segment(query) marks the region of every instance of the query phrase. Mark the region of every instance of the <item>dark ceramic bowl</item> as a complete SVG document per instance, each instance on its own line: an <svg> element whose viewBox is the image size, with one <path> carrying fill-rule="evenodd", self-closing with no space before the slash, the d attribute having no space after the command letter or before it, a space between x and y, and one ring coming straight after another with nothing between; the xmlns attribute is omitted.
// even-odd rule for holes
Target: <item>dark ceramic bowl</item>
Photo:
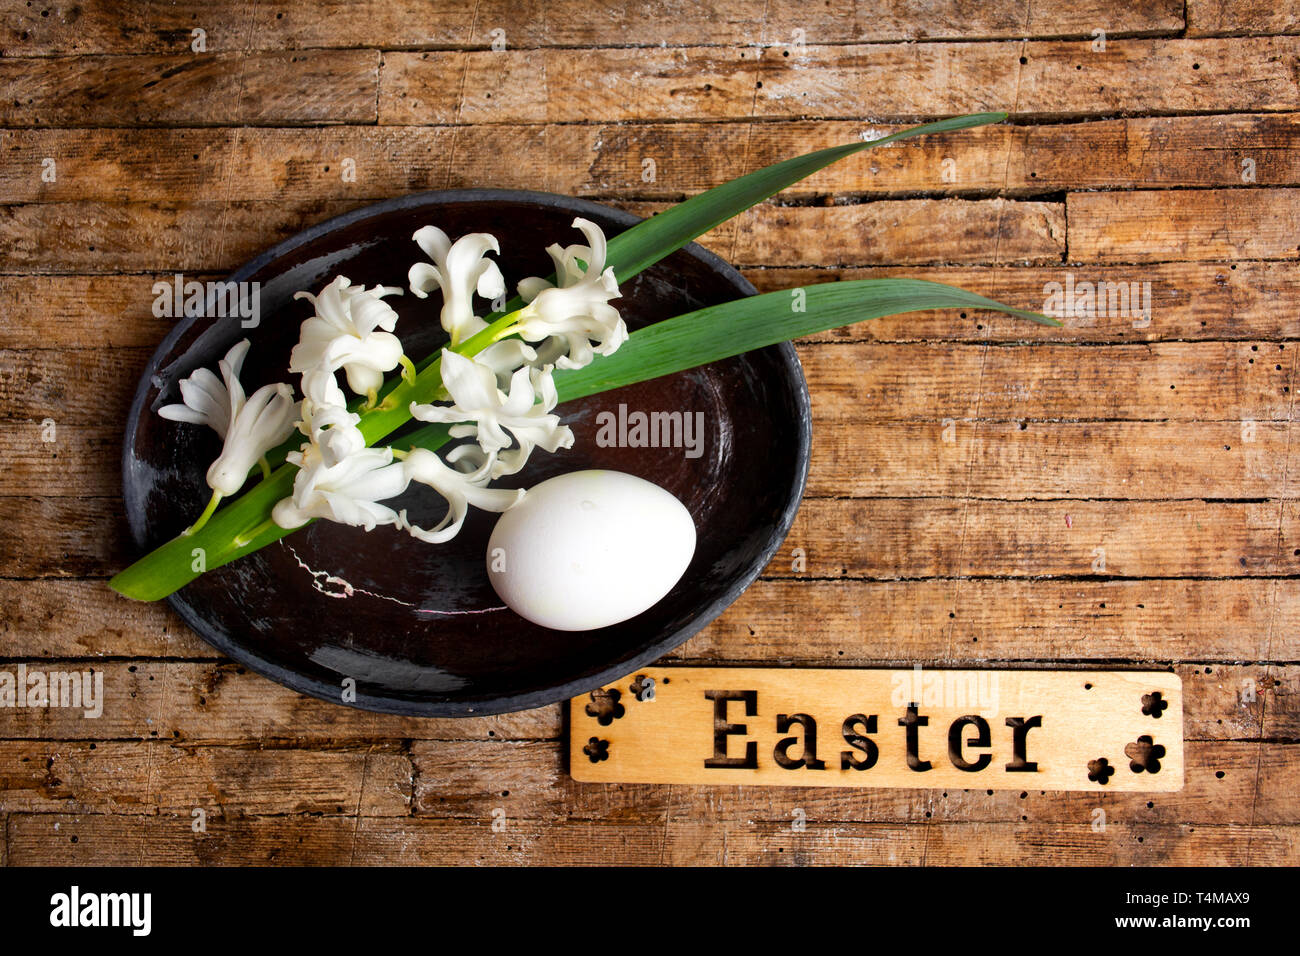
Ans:
<svg viewBox="0 0 1300 956"><path fill-rule="evenodd" d="M448 545L428 545L388 526L371 532L321 521L231 565L209 572L168 599L188 624L220 652L297 691L340 703L344 678L355 679L357 708L410 715L461 716L500 713L553 703L618 679L680 645L724 611L764 569L790 527L803 491L810 448L809 399L795 350L785 343L679 374L564 404L559 410L576 435L573 449L553 455L538 451L517 481L523 487L560 473L591 468L618 469L655 482L681 498L696 522L698 545L691 565L673 590L649 610L621 624L588 632L558 632L531 624L501 606L484 571L485 546L496 516L472 511L461 534ZM261 283L261 325L245 331L237 318L183 318L151 359L135 396L123 449L126 515L137 546L149 550L180 532L196 517L210 494L203 477L220 444L212 430L163 420L155 411L180 397L176 382L200 367L211 367L242 336L253 340L242 381L249 392L268 381L296 381L285 372L289 352L311 308L292 293L318 289L340 272L357 283L405 286L408 266L423 257L410 235L423 224L436 224L453 237L470 231L489 231L502 241L501 267L510 285L525 276L551 273L546 245L581 241L570 222L578 215L591 219L612 236L637 223L636 217L591 202L532 192L479 190L424 193L382 203L324 222L275 247L237 271L230 279ZM724 261L692 244L622 285L621 310L631 330L687 311L753 294L753 287ZM706 425L702 455L688 458L684 450L597 446L595 415L622 405L633 411L702 411ZM419 360L446 340L437 320L438 295L420 301L408 293L388 300L401 315L397 328L408 354ZM442 501L426 488L403 496L413 522L426 526L441 517Z"/></svg>

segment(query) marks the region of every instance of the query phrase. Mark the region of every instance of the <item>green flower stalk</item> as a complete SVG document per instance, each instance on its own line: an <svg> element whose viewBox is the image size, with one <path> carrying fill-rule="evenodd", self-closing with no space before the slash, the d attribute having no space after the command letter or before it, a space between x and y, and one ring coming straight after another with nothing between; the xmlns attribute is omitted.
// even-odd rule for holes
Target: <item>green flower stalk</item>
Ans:
<svg viewBox="0 0 1300 956"><path fill-rule="evenodd" d="M581 347L591 351L587 336L595 337L597 354L558 359L553 381L560 403L728 358L755 349L848 324L889 315L942 308L995 310L1047 325L1060 325L1056 320L939 283L910 279L876 279L821 284L756 296L692 312L651 325L604 349L601 334L614 334L596 318L594 326L580 330ZM614 237L605 248L588 250L603 260L603 269L581 269L595 294L604 278L622 283L718 225L833 162L869 148L925 134L958 130L1000 121L1006 114L989 113L958 117L905 130L880 139L830 148L780 162L702 193ZM112 588L138 600L160 600L201 575L292 534L271 518L275 505L291 495L298 467L284 457L298 442L280 436L266 458L277 467L238 498L215 496L199 522L112 578ZM440 352L415 365L404 355L373 358L395 347L384 338L393 326L363 323L347 355L349 383L368 398L355 406L356 428L367 446L373 446L412 419L412 408L446 400ZM468 359L523 332L532 340L537 325L562 314L548 308L548 293L578 295L579 271L557 259L557 274L550 283L539 279L500 311L479 320L465 302L444 297L443 325L453 331L451 351ZM455 244L434 227L417 232L417 241L432 261L411 269L411 289L419 296L438 286L446 292L452 270L474 269L480 295L504 296L503 279L485 253L497 245L492 237L476 233L471 243ZM437 450L449 441L454 423L438 421L413 432L392 450L401 465L413 449ZM374 369L400 367L400 375L381 385ZM801 308L791 307L796 293L802 291ZM269 450L260 447L251 464Z"/></svg>

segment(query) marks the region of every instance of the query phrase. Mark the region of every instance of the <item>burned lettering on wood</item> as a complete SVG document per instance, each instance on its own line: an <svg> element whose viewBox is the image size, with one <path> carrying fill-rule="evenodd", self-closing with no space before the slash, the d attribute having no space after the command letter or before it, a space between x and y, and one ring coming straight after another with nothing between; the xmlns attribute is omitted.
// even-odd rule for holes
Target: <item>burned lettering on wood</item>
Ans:
<svg viewBox="0 0 1300 956"><path fill-rule="evenodd" d="M757 691L728 691L706 690L703 695L714 703L714 755L704 761L705 768L726 768L757 769L757 743L751 740L746 743L744 757L732 757L727 754L728 737L745 735L748 731L747 725L729 723L727 713L728 701L740 701L744 702L744 717L757 716Z"/></svg>
<svg viewBox="0 0 1300 956"><path fill-rule="evenodd" d="M791 770L805 767L812 770L824 770L827 764L816 757L817 737L816 720L807 714L797 713L791 715L779 714L776 723L776 733L788 733L796 723L802 728L803 752L797 759L789 756L789 749L800 739L794 736L784 737L774 747L774 759L779 766Z"/></svg>

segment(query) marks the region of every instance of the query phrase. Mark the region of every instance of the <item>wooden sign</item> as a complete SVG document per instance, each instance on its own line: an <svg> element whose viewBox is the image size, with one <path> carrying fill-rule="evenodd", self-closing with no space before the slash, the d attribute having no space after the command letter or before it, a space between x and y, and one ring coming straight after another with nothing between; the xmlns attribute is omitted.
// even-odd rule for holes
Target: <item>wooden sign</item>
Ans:
<svg viewBox="0 0 1300 956"><path fill-rule="evenodd" d="M1183 786L1182 694L1180 678L1168 672L1079 671L929 670L654 667L570 701L570 773L580 782L871 787L947 787L1030 790L1177 791Z"/></svg>

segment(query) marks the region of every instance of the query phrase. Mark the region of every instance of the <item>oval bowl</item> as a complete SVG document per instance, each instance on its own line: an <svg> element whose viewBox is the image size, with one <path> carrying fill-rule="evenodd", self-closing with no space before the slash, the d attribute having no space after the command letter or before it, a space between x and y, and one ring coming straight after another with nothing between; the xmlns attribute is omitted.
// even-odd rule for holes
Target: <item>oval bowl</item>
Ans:
<svg viewBox="0 0 1300 956"><path fill-rule="evenodd" d="M405 715L469 717L548 705L610 683L673 650L723 612L763 570L786 536L800 502L808 466L811 431L807 384L789 343L565 404L557 410L576 435L574 448L550 456L539 450L515 480L524 487L560 473L594 467L624 471L657 483L681 499L696 522L698 545L689 569L669 594L638 617L600 630L564 633L533 625L501 606L483 568L486 543L497 516L472 510L460 535L446 545L428 545L388 526L370 532L320 521L254 554L204 575L167 599L192 629L228 657L296 691L341 704L346 679L355 681L355 708ZM181 318L150 360L136 392L125 436L123 469L126 516L136 546L148 550L179 534L197 515L210 495L203 476L221 444L210 429L163 420L156 409L179 399L178 381L200 367L210 367L245 335L253 341L242 377L247 392L269 381L297 381L284 370L300 324L312 311L292 293L318 289L340 272L356 283L406 286L406 269L424 256L410 238L418 227L434 223L453 236L485 230L502 240L501 268L511 286L524 276L551 274L546 245L581 241L570 225L576 215L596 221L611 237L640 221L627 213L584 200L524 191L460 190L416 194L366 207L318 224L268 250L235 272L228 281L260 284L258 326L244 329L239 316ZM693 243L623 284L619 307L631 330L674 315L753 294L753 286L721 259ZM676 411L705 423L699 446L656 448L597 444L597 414ZM436 294L422 301L408 293L388 300L400 314L396 330L416 361L443 345ZM444 508L433 491L415 486L399 502L417 524L436 523Z"/></svg>

